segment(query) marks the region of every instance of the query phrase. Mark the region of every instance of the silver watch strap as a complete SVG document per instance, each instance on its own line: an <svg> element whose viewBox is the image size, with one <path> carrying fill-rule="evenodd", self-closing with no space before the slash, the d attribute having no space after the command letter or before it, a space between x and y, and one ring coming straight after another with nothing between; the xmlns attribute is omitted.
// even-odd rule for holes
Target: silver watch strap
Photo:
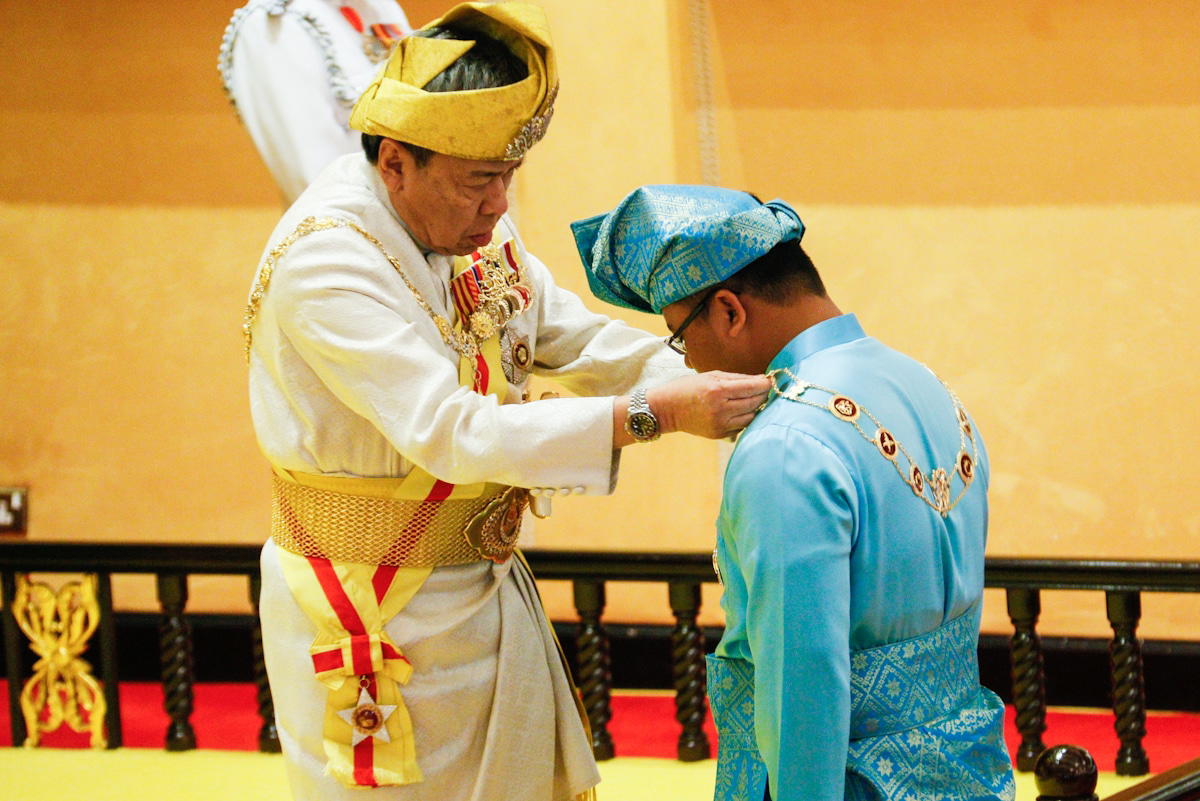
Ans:
<svg viewBox="0 0 1200 801"><path fill-rule="evenodd" d="M632 391L629 409L630 414L641 412L653 414L647 400L645 388L639 388Z"/></svg>

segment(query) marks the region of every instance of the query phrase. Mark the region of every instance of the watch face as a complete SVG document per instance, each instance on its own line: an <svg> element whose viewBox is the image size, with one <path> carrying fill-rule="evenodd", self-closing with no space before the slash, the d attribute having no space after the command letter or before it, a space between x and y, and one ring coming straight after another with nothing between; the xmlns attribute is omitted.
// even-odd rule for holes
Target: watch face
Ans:
<svg viewBox="0 0 1200 801"><path fill-rule="evenodd" d="M642 412L630 414L628 419L629 429L632 435L639 440L651 439L657 436L658 432L658 427L656 419L650 414Z"/></svg>

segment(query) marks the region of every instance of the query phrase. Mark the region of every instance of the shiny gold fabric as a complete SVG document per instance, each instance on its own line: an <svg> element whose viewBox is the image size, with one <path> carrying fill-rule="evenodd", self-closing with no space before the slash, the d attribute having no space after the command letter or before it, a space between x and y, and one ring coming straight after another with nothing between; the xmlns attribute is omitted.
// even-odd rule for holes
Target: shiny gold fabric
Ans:
<svg viewBox="0 0 1200 801"><path fill-rule="evenodd" d="M502 42L528 66L529 76L514 84L497 88L451 92L425 92L422 87L471 48L472 42L409 36L401 40L389 58L384 70L361 96L353 110L349 125L356 130L410 143L447 155L475 160L506 161L521 159L527 150L543 136L551 118L558 85L557 71L545 11L531 3L471 3L460 4L427 26L450 25L480 31Z"/></svg>
<svg viewBox="0 0 1200 801"><path fill-rule="evenodd" d="M505 561L515 545L524 496L513 488L488 484L478 497L435 501L410 500L346 493L302 484L274 474L272 538L278 547L301 556L322 557L335 561L407 567L436 567L471 563L486 559ZM500 537L492 532L502 520L514 526L510 536ZM472 530L483 531L484 539L469 536Z"/></svg>

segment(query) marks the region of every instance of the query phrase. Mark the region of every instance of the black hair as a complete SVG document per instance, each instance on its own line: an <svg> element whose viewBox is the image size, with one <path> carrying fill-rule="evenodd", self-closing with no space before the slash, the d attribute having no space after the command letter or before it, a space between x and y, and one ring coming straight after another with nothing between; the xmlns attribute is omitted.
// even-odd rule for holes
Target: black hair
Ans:
<svg viewBox="0 0 1200 801"><path fill-rule="evenodd" d="M501 42L479 31L448 25L418 30L411 35L429 38L471 41L476 42L470 49L422 87L427 92L446 92L498 88L516 83L528 77L528 67ZM380 145L384 137L364 133L361 138L363 150L370 164L377 164ZM418 168L426 165L434 151L406 142L400 142L413 156Z"/></svg>
<svg viewBox="0 0 1200 801"><path fill-rule="evenodd" d="M720 284L736 293L744 292L777 305L788 303L794 299L797 291L821 297L828 297L822 280L813 262L797 240L788 240L776 244L770 251L747 265ZM762 199L753 192L745 192L762 205Z"/></svg>
<svg viewBox="0 0 1200 801"><path fill-rule="evenodd" d="M746 293L773 304L780 305L790 302L801 292L821 297L827 296L823 282L811 259L801 246L799 240L792 239L778 243L770 250L722 282L723 286L737 293Z"/></svg>

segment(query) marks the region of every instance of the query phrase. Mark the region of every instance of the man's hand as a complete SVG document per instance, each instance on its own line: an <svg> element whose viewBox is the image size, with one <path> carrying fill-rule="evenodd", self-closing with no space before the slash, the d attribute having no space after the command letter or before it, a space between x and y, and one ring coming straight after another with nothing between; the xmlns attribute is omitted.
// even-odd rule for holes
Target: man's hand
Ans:
<svg viewBox="0 0 1200 801"><path fill-rule="evenodd" d="M766 400L771 384L765 376L712 371L683 377L647 391L647 400L664 433L678 431L713 439L731 436L746 427Z"/></svg>

